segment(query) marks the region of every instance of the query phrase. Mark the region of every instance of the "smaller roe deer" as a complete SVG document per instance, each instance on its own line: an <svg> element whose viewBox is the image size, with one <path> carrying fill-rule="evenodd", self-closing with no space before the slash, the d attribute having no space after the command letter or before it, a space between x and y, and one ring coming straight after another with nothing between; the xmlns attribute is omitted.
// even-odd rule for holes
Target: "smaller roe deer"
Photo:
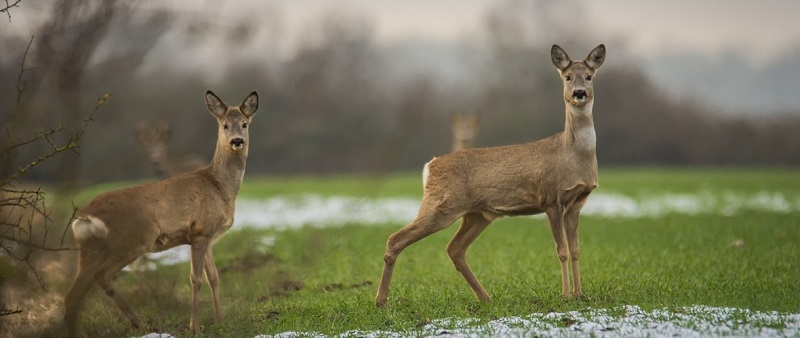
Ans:
<svg viewBox="0 0 800 338"><path fill-rule="evenodd" d="M453 152L464 149L472 148L474 145L474 141L478 133L480 119L478 114L468 114L454 113L451 119L451 123L453 135L453 141L452 150Z"/></svg>
<svg viewBox="0 0 800 338"><path fill-rule="evenodd" d="M157 182L108 192L100 195L81 211L71 225L77 246L80 250L77 275L65 298L65 318L70 335L76 336L78 313L86 293L96 281L114 301L135 327L142 327L142 320L114 290L112 278L118 271L145 253L162 251L185 243L191 245L191 277L192 295L190 329L199 333L199 294L204 270L212 293L216 322L223 320L218 289L218 275L212 252L212 244L231 227L234 219L235 202L244 175L249 143L248 127L258 107L257 92L250 93L239 106L229 106L209 90L204 96L208 109L218 122L218 132L215 154L210 165L202 169Z"/></svg>
<svg viewBox="0 0 800 338"><path fill-rule="evenodd" d="M571 257L573 284L572 294L578 297L582 294L579 269L578 219L580 211L590 194L598 185L595 132L592 113L594 95L592 80L595 73L605 60L606 50L604 45L599 45L582 61L573 61L561 47L552 45L551 59L562 78L566 118L564 131L536 142L499 147L467 149L434 158L423 167L423 197L417 218L388 238L384 260L384 268L375 301L378 307L383 307L387 301L394 265L399 254L408 246L431 234L446 228L457 219L462 218L462 223L447 247L447 253L455 266L480 300L489 302L491 298L478 281L467 264L465 256L468 247L494 219L505 216L528 215L544 213L548 216L561 266L563 296L569 296L570 292L567 265Z"/></svg>
<svg viewBox="0 0 800 338"><path fill-rule="evenodd" d="M141 123L137 126L136 133L139 144L143 147L150 159L152 168L155 174L162 179L172 177L183 173L199 169L207 165L200 158L194 157L181 161L177 161L170 157L168 149L171 138L171 127L168 122L162 121L157 125L153 126Z"/></svg>

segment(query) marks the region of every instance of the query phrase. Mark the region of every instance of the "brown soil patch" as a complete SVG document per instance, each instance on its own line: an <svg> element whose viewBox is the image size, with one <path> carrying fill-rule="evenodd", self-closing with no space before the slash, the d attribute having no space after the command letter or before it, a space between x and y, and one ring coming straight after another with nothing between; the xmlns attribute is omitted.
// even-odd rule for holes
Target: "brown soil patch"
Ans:
<svg viewBox="0 0 800 338"><path fill-rule="evenodd" d="M277 257L271 254L263 253L250 253L245 256L232 260L225 266L218 270L221 272L237 272L248 273L256 269L269 264L278 262L279 261Z"/></svg>

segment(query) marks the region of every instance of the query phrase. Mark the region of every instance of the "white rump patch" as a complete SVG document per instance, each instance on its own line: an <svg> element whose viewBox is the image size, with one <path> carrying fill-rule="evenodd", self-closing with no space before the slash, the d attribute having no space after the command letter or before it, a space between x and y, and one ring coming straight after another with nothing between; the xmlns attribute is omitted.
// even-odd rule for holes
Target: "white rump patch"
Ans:
<svg viewBox="0 0 800 338"><path fill-rule="evenodd" d="M98 218L89 215L85 215L87 216L76 218L71 225L73 232L75 238L80 240L87 239L91 237L103 238L107 236L108 230L104 222Z"/></svg>
<svg viewBox="0 0 800 338"><path fill-rule="evenodd" d="M430 173L429 169L429 165L434 161L436 160L435 156L432 160L426 163L423 169L422 175L423 181L423 190L427 185L427 181Z"/></svg>

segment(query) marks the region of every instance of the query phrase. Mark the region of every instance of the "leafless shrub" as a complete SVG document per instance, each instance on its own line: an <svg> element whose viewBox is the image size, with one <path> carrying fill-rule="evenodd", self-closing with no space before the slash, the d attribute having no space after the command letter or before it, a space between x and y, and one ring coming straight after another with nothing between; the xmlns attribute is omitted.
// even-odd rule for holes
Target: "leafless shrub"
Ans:
<svg viewBox="0 0 800 338"><path fill-rule="evenodd" d="M22 134L17 130L23 97L25 88L24 75L26 70L25 63L31 43L29 43L21 61L17 85L17 107L3 131L5 135L0 152L0 156L3 160L0 164L0 186L0 260L3 264L0 270L0 282L8 280L18 273L14 265L22 265L27 268L27 272L33 275L40 286L46 289L47 283L34 264L33 255L41 251L63 251L71 249L63 244L68 227L63 226L63 230L58 230L57 220L52 215L46 192L43 188L34 184L25 183L25 177L36 167L55 158L60 154L69 152L78 153L80 141L93 117L103 103L109 98L109 94L105 94L98 98L95 108L86 116L80 119L80 128L71 130L61 125L41 128L31 135ZM43 146L46 150L41 152L31 160L18 167L9 168L15 161L8 161L19 151L36 146ZM7 308L8 304L0 303L0 317L19 313L23 310ZM65 137L62 142L57 137Z"/></svg>

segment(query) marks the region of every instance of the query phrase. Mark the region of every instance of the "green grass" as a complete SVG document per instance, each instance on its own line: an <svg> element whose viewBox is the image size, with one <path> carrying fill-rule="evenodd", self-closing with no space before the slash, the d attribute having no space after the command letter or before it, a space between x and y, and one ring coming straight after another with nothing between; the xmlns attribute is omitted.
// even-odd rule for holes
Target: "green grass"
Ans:
<svg viewBox="0 0 800 338"><path fill-rule="evenodd" d="M467 255L471 268L495 301L487 304L479 303L459 273L453 267L443 249L458 226L452 226L409 247L398 257L387 309L377 311L373 302L383 263L382 258L387 237L402 225L368 226L354 224L341 227L277 231L248 229L231 231L214 246L215 257L221 273L221 292L226 321L215 325L207 285L203 288L201 317L205 336L243 337L292 331L315 331L329 335L355 329L398 331L417 329L434 319L451 317L487 319L525 315L536 312L566 311L638 305L645 309L702 305L744 308L762 311L800 312L800 227L800 215L748 211L734 216L708 215L669 215L658 218L623 219L585 216L581 220L581 267L585 297L570 301L561 298L559 267L550 230L544 218L511 218L495 221L471 247ZM84 308L82 323L87 336L128 336L155 331L187 336L190 292L188 262L140 274L122 273L117 280L117 289L152 327L132 332L112 302L96 288ZM789 170L700 170L656 169L626 170L602 170L600 191L639 194L694 192L702 191L756 193L765 189L800 197L800 176ZM422 189L418 173L378 178L341 177L247 178L241 196L259 199L277 195L319 194L381 197L392 196L419 197ZM275 236L275 245L265 250L260 240L265 236ZM744 239L745 247L737 248L729 245L736 239Z"/></svg>

